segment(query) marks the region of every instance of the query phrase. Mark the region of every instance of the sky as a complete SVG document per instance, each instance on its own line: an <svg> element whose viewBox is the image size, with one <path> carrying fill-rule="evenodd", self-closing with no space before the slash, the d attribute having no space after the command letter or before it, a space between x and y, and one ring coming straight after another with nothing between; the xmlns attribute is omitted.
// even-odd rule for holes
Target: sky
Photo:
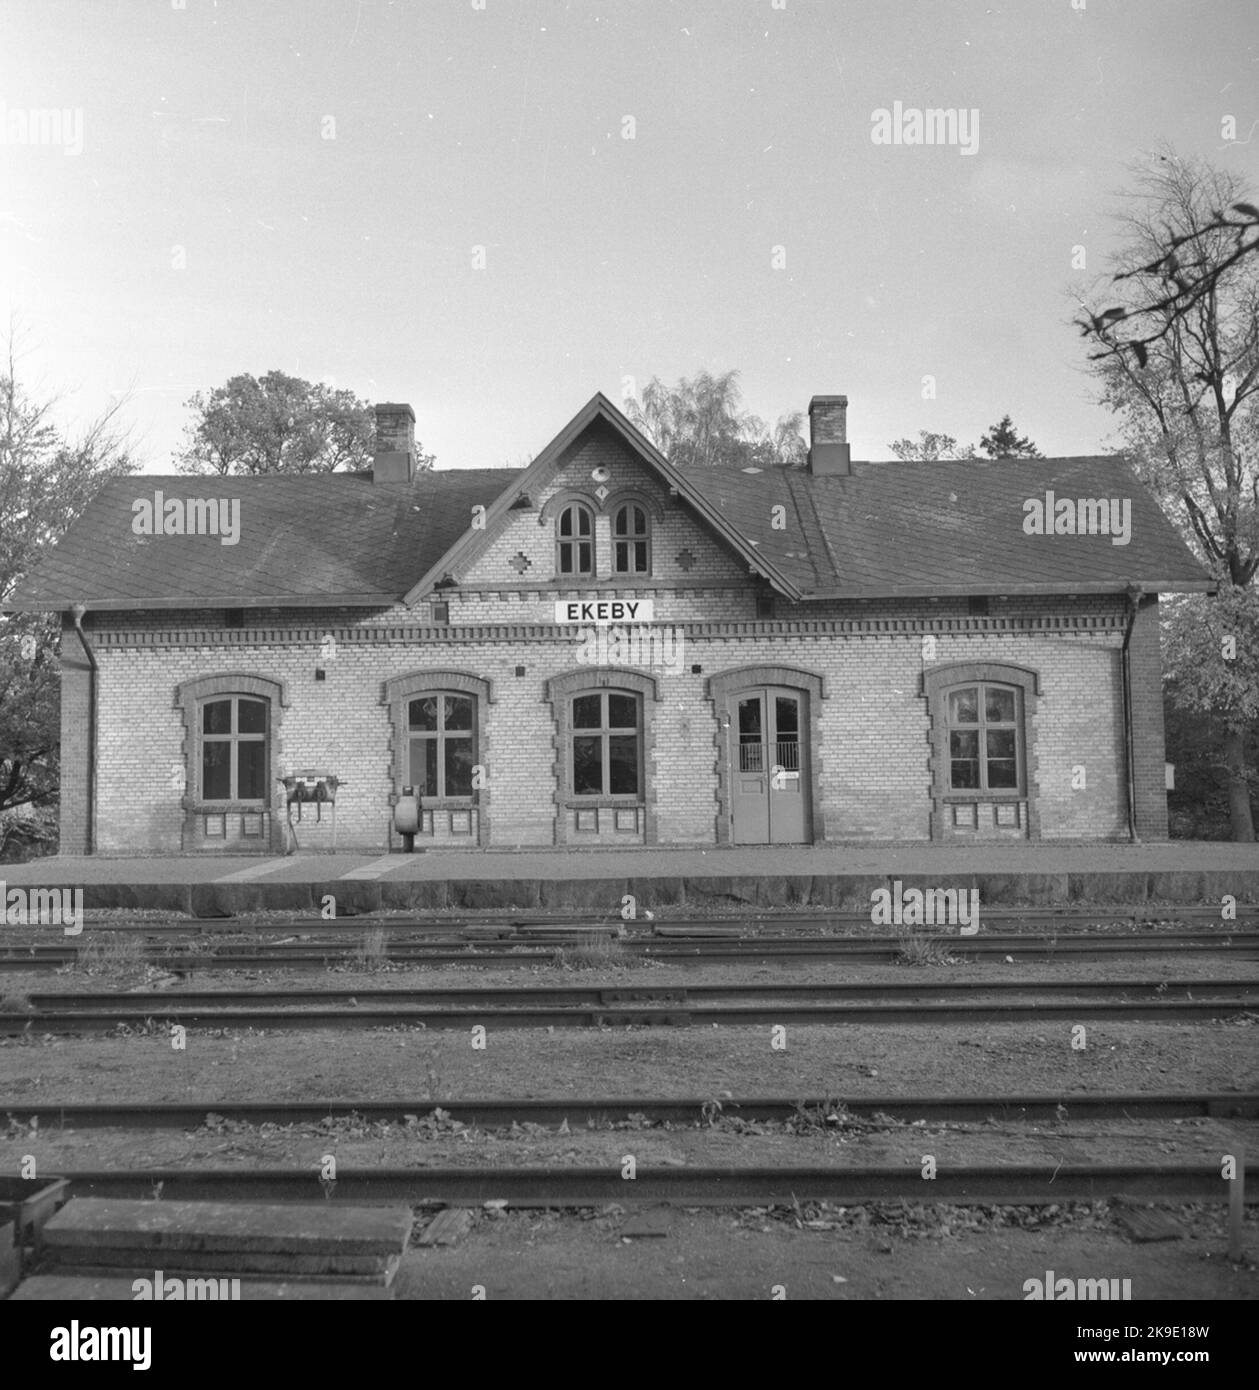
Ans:
<svg viewBox="0 0 1259 1390"><path fill-rule="evenodd" d="M890 459L889 442L927 428L971 443L1005 412L1049 455L1093 454L1117 442L1116 420L1098 404L1072 312L1119 242L1115 220L1133 161L1164 140L1181 156L1202 155L1259 190L1259 11L1246 0L320 0L0 0L0 313L17 326L20 380L74 433L118 399L144 472L170 473L198 392L274 368L416 409L418 438L440 468L525 465L597 390L618 401L652 379L738 369L746 408L770 421L817 395L846 394L854 458ZM967 113L954 144L875 143L879 117L897 104Z"/></svg>

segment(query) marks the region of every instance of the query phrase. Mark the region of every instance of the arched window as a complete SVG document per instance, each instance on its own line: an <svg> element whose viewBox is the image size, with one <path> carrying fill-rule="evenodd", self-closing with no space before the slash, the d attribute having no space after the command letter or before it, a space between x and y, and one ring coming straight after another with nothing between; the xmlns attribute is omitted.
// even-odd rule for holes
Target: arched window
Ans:
<svg viewBox="0 0 1259 1390"><path fill-rule="evenodd" d="M627 574L648 574L650 570L650 536L647 512L643 506L633 503L627 503L616 510L613 519L613 568L616 573Z"/></svg>
<svg viewBox="0 0 1259 1390"><path fill-rule="evenodd" d="M1012 686L982 682L950 688L946 691L945 712L948 742L948 790L955 791L1018 793L1023 785L1021 721L1021 690Z"/></svg>
<svg viewBox="0 0 1259 1390"><path fill-rule="evenodd" d="M474 695L455 692L425 692L412 697L407 704L408 782L420 797L467 797L472 795L472 770L477 761L476 704Z"/></svg>
<svg viewBox="0 0 1259 1390"><path fill-rule="evenodd" d="M283 717L289 700L284 682L249 672L219 672L186 680L174 688L174 708L179 711L183 729L182 766L172 766L173 782L183 781L179 800L183 815L180 846L184 851L283 850L283 838L274 810L279 792L277 770L284 757Z"/></svg>
<svg viewBox="0 0 1259 1390"><path fill-rule="evenodd" d="M217 695L200 701L197 727L200 734L199 799L204 802L257 802L260 806L268 802L268 727L269 701L241 695Z"/></svg>
<svg viewBox="0 0 1259 1390"><path fill-rule="evenodd" d="M927 668L922 675L922 693L926 700L931 756L931 839L1040 838L1037 712L1041 692L1038 672L1006 662L974 661Z"/></svg>
<svg viewBox="0 0 1259 1390"><path fill-rule="evenodd" d="M594 539L593 514L590 508L575 502L567 505L561 510L557 524L557 572L562 575L575 575L590 576L594 575Z"/></svg>
<svg viewBox="0 0 1259 1390"><path fill-rule="evenodd" d="M571 784L574 797L640 796L642 784L642 731L641 698L638 694L622 690L605 689L573 695L571 706Z"/></svg>

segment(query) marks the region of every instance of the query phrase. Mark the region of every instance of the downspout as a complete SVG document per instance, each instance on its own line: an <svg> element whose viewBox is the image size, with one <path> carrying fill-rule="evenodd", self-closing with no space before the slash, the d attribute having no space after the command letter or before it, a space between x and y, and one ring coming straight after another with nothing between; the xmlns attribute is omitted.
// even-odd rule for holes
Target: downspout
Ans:
<svg viewBox="0 0 1259 1390"><path fill-rule="evenodd" d="M88 855L95 852L95 776L98 666L94 651L87 638L82 625L86 610L84 603L76 603L70 610L74 625L90 667L87 749L87 826L86 847Z"/></svg>
<svg viewBox="0 0 1259 1390"><path fill-rule="evenodd" d="M1141 586L1133 584L1127 590L1128 618L1122 648L1123 722L1124 728L1128 811L1128 828L1131 842L1139 843L1136 825L1134 748L1132 709L1131 665L1130 642L1139 610L1139 606L1143 591Z"/></svg>

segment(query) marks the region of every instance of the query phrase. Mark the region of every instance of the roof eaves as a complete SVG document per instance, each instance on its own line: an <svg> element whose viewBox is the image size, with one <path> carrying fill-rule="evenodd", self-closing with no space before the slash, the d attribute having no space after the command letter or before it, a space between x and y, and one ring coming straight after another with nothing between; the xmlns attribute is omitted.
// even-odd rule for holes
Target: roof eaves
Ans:
<svg viewBox="0 0 1259 1390"><path fill-rule="evenodd" d="M401 601L401 595L381 593L354 594L276 595L173 596L102 600L82 600L85 611L136 611L153 609L250 608L389 607ZM39 601L11 601L0 605L0 612L64 612L81 600L64 598Z"/></svg>
<svg viewBox="0 0 1259 1390"><path fill-rule="evenodd" d="M809 592L803 596L806 602L861 599L983 596L1057 596L1075 594L1123 594L1135 588L1144 593L1198 593L1213 594L1218 592L1218 582L1211 580L1163 579L1014 583L1004 583L998 580L965 585L941 584L880 585L865 589L847 588Z"/></svg>

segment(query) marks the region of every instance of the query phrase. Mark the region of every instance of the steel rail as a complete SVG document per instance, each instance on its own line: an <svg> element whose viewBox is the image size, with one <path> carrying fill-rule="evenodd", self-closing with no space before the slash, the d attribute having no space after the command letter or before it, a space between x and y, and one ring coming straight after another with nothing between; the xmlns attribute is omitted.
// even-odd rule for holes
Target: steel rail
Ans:
<svg viewBox="0 0 1259 1390"><path fill-rule="evenodd" d="M555 929L569 934L576 930L643 929L657 933L696 932L870 924L870 909L813 909L771 908L749 905L744 911L725 914L673 914L669 907L656 908L651 917L644 916L625 921L615 909L592 915L588 909L574 909L567 914L524 910L440 911L387 915L373 911L344 913L333 919L317 916L294 915L281 920L244 916L170 916L144 919L100 918L89 911L84 918L87 929L110 931L185 931L196 932L330 931L381 927L388 931L477 930L510 932ZM1137 925L1154 922L1221 920L1219 904L1191 905L1090 905L1067 904L1043 906L984 905L984 921L992 923L1067 925L1108 923ZM1259 922L1259 906L1239 903L1237 922Z"/></svg>
<svg viewBox="0 0 1259 1390"><path fill-rule="evenodd" d="M763 982L748 984L708 983L681 985L596 986L568 985L519 987L499 986L438 988L253 989L210 991L169 990L149 991L32 992L26 998L36 1010L63 1013L110 1008L145 1009L248 1007L253 1009L311 1005L474 1006L598 1006L640 1004L685 1006L690 1003L774 999L786 1001L867 1001L956 997L970 1001L985 996L1044 995L1074 997L1106 996L1163 999L1180 995L1198 997L1222 993L1233 1000L1259 992L1259 979L1203 979L1199 980L957 981L802 983Z"/></svg>
<svg viewBox="0 0 1259 1390"><path fill-rule="evenodd" d="M359 1169L338 1166L336 1182L321 1182L318 1168L243 1170L239 1168L206 1169L70 1170L57 1175L70 1181L72 1196L188 1200L314 1201L441 1203L448 1205L477 1205L496 1200L523 1207L564 1207L667 1201L698 1206L759 1206L820 1199L850 1205L889 1201L975 1205L1036 1205L1127 1196L1168 1201L1227 1201L1229 1190L1216 1165L1018 1165L937 1167L935 1179L923 1180L918 1167L652 1167L638 1164L631 1180L624 1164L605 1167L395 1168ZM1259 1203L1259 1166L1246 1167L1248 1200Z"/></svg>
<svg viewBox="0 0 1259 1390"><path fill-rule="evenodd" d="M639 1117L656 1124L702 1125L723 1116L748 1121L785 1121L808 1111L837 1126L857 1117L887 1116L896 1121L983 1122L988 1120L1069 1122L1084 1119L1150 1120L1192 1118L1259 1119L1259 1092L1162 1094L1074 1094L936 1097L864 1096L793 1098L661 1098L436 1100L428 1099L279 1102L192 1101L141 1103L64 1104L0 1100L0 1119L18 1126L35 1124L38 1128L158 1130L199 1128L211 1117L244 1124L307 1125L352 1118L373 1123L399 1123L431 1116L438 1110L451 1121L487 1129L529 1124L581 1126L621 1123Z"/></svg>
<svg viewBox="0 0 1259 1390"><path fill-rule="evenodd" d="M1059 960L1134 955L1145 957L1184 954L1259 955L1259 934L1216 933L1172 937L1092 937L1069 940L1039 937L932 937L958 958L1005 956ZM905 945L902 939L884 937L705 942L619 942L625 955L684 965L741 961L811 963L834 960L885 962L896 958ZM358 944L317 945L298 942L240 949L220 947L211 953L175 954L168 950L149 950L143 958L175 970L214 969L258 969L299 966L325 969L330 963L353 964L358 954ZM427 946L387 948L383 958L393 963L532 966L563 961L559 947L540 943L487 949L472 942L456 947ZM81 947L65 943L0 948L0 969L12 971L59 967L77 962Z"/></svg>
<svg viewBox="0 0 1259 1390"><path fill-rule="evenodd" d="M140 1030L156 1025L180 1025L190 1028L249 1028L263 1031L413 1027L450 1030L489 1026L505 1029L749 1025L880 1025L993 1024L1023 1022L1181 1022L1236 1017L1253 1011L1253 1002L1239 997L1205 1001L1193 1000L1096 1001L965 1004L944 1003L861 1005L761 1005L693 1007L689 1005L449 1009L367 1007L270 1009L252 1008L183 1008L168 1001L161 1008L112 1008L0 1014L0 1035L35 1033L98 1033L114 1031L121 1025Z"/></svg>
<svg viewBox="0 0 1259 1390"><path fill-rule="evenodd" d="M86 923L76 945L91 934L134 935L156 941L214 941L214 937L248 937L238 945L272 945L297 938L331 944L360 945L368 931L378 931L393 945L432 947L473 944L574 945L585 935L602 939L616 934L622 945L706 944L723 945L809 945L819 941L882 941L887 936L836 930L838 926L871 927L869 915L851 920L817 919L817 931L799 931L808 924L799 919L770 923L754 920L719 924L629 923L606 924L590 923L568 927L533 927L523 924L449 926L441 923L396 923L364 917L343 917L335 922L225 924L197 922L173 923ZM1189 940L1193 938L1259 935L1259 916L1243 917L1225 930L1209 931L1196 926L1175 932L1091 917L1083 930L1047 919L1028 920L1017 931L1005 916L984 915L981 941L1072 940ZM61 943L62 927L9 923L5 937L21 947ZM958 935L954 926L913 926L918 934ZM1122 930L1102 930L1103 923Z"/></svg>

